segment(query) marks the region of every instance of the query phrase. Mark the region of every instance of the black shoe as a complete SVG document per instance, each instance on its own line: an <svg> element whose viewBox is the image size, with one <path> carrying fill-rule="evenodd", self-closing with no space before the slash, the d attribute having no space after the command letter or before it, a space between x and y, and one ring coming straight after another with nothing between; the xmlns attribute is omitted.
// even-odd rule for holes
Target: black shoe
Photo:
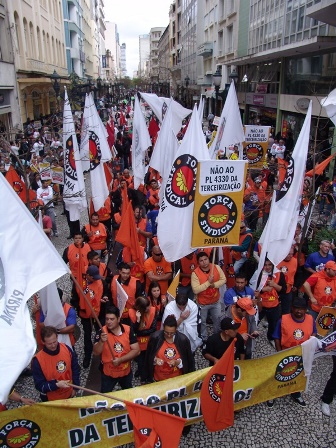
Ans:
<svg viewBox="0 0 336 448"><path fill-rule="evenodd" d="M90 364L91 359L89 358L84 358L83 363L83 368L87 368L91 365Z"/></svg>
<svg viewBox="0 0 336 448"><path fill-rule="evenodd" d="M182 434L183 436L187 436L189 433L191 429L191 425L187 426L186 425L183 429Z"/></svg>
<svg viewBox="0 0 336 448"><path fill-rule="evenodd" d="M272 408L274 405L275 401L273 400L268 400L266 403L266 405L270 408Z"/></svg>
<svg viewBox="0 0 336 448"><path fill-rule="evenodd" d="M139 369L137 370L136 371L134 375L134 377L137 377L135 378L140 377L140 373Z"/></svg>
<svg viewBox="0 0 336 448"><path fill-rule="evenodd" d="M306 403L303 399L302 396L296 397L291 396L291 397L293 400L294 401L299 405L302 407L306 407Z"/></svg>

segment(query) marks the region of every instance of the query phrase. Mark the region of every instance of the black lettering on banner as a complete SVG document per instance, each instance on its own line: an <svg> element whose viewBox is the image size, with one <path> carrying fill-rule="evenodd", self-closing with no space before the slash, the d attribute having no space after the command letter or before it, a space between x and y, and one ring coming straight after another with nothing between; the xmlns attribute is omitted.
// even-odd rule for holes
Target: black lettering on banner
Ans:
<svg viewBox="0 0 336 448"><path fill-rule="evenodd" d="M253 388L245 390L237 390L234 395L234 403L237 403L243 400L250 400L252 394Z"/></svg>
<svg viewBox="0 0 336 448"><path fill-rule="evenodd" d="M100 441L100 436L95 424L89 424L83 429L79 428L73 429L68 431L68 436L69 444L70 448L78 447L84 445L88 445Z"/></svg>
<svg viewBox="0 0 336 448"><path fill-rule="evenodd" d="M203 381L196 381L198 382L194 383L193 390L193 392L200 391L203 383Z"/></svg>
<svg viewBox="0 0 336 448"><path fill-rule="evenodd" d="M133 425L130 418L128 414L122 414L122 415L115 417L109 418L102 421L102 424L105 426L106 430L106 434L108 438L131 432L133 429Z"/></svg>
<svg viewBox="0 0 336 448"><path fill-rule="evenodd" d="M102 412L100 411L103 409L87 408L80 408L79 411L79 418L83 418L88 417L96 413Z"/></svg>
<svg viewBox="0 0 336 448"><path fill-rule="evenodd" d="M169 401L173 399L187 395L186 388L185 386L184 386L179 389L177 389L169 391L166 392L166 397L167 401Z"/></svg>

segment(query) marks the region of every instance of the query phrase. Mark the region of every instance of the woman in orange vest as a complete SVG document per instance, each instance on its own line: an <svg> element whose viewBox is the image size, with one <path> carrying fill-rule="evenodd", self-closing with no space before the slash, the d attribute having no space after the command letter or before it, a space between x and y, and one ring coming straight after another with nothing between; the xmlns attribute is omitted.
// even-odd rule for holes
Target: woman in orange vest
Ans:
<svg viewBox="0 0 336 448"><path fill-rule="evenodd" d="M155 307L156 311L157 329L159 330L161 327L162 318L164 311L165 308L167 304L167 299L166 295L162 294L161 293L161 289L160 284L156 281L154 281L149 284L148 291L148 297L150 301L152 306Z"/></svg>
<svg viewBox="0 0 336 448"><path fill-rule="evenodd" d="M141 351L140 355L136 359L139 367L135 373L135 377L140 377L141 383L145 383L145 373L144 369L146 352L150 335L156 331L156 308L152 306L150 301L147 297L141 296L136 298L135 304L133 308L129 310L129 317L133 324L133 327L136 334L138 343Z"/></svg>
<svg viewBox="0 0 336 448"><path fill-rule="evenodd" d="M272 262L266 258L264 264L263 270L260 274L257 282L258 288L261 286L260 291L256 290L255 293L256 300L262 299L262 310L259 316L260 320L266 316L268 323L267 337L272 346L275 347L273 337L273 333L281 314L279 294L286 291L286 282L283 272L278 272L274 273L274 266Z"/></svg>

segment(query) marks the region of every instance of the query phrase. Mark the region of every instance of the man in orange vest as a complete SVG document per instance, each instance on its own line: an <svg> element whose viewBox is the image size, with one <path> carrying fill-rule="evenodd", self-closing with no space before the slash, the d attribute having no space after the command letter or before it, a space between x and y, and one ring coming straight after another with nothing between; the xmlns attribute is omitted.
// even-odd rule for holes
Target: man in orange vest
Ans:
<svg viewBox="0 0 336 448"><path fill-rule="evenodd" d="M73 398L76 394L75 389L68 384L80 385L80 369L78 363L76 354L66 345L58 342L57 337L57 331L55 327L46 326L41 329L41 336L43 344L43 349L32 359L32 371L35 387L40 393L41 401L50 401L62 399Z"/></svg>
<svg viewBox="0 0 336 448"><path fill-rule="evenodd" d="M221 312L220 295L219 288L226 283L226 278L224 273L218 265L212 265L207 254L202 251L197 254L198 267L191 273L191 284L193 291L196 296L197 302L200 308L201 326L201 336L204 342L207 338L207 333L206 322L209 312L214 324L214 332L218 330L218 325Z"/></svg>
<svg viewBox="0 0 336 448"><path fill-rule="evenodd" d="M108 246L111 240L111 236L109 231L104 224L99 222L99 217L97 213L92 213L90 217L90 221L88 225L87 223L82 230L84 240L88 243L92 250L95 250L101 256L106 256L108 252Z"/></svg>
<svg viewBox="0 0 336 448"><path fill-rule="evenodd" d="M152 250L152 256L147 259L144 264L144 272L146 276L146 292L148 289L149 285L152 281L156 281L160 284L161 290L161 294L166 294L168 287L168 283L172 276L172 268L170 263L166 261L164 257L160 247L157 245L155 245Z"/></svg>
<svg viewBox="0 0 336 448"><path fill-rule="evenodd" d="M101 356L101 362L102 366L101 373L101 393L111 392L118 382L122 389L132 388L132 379L131 360L137 357L140 353L140 348L132 327L125 325L120 322L120 313L117 307L112 306L107 308L105 319L106 323L102 332L100 329L97 333L93 350L94 355Z"/></svg>
<svg viewBox="0 0 336 448"><path fill-rule="evenodd" d="M307 306L304 298L295 298L293 301L290 314L286 314L281 317L278 322L273 335L275 342L275 346L277 351L283 350L300 345L312 336L316 336L317 331L315 321L312 316L306 313ZM306 407L306 404L302 397L300 392L296 392L291 394L293 400L302 407ZM270 399L267 403L268 407L273 407L275 401Z"/></svg>
<svg viewBox="0 0 336 448"><path fill-rule="evenodd" d="M231 253L234 264L234 270L235 274L237 274L247 259L249 258L253 239L251 231L247 228L245 222L242 221L240 224L240 233L239 242L238 246L231 246Z"/></svg>
<svg viewBox="0 0 336 448"><path fill-rule="evenodd" d="M282 315L290 313L293 292L294 282L294 278L297 270L298 264L297 258L294 257L294 248L292 247L289 252L289 253L276 267L284 274L286 282L287 290L280 293L281 309L281 313Z"/></svg>
<svg viewBox="0 0 336 448"><path fill-rule="evenodd" d="M304 289L310 300L309 309L309 313L316 319L323 306L332 306L336 299L336 263L333 261L327 261L323 270L315 273L306 280L303 285Z"/></svg>

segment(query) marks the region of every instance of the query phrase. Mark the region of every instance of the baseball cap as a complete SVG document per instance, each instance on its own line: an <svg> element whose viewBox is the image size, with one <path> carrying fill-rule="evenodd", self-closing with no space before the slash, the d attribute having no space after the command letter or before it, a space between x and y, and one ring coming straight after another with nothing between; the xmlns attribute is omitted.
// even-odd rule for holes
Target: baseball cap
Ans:
<svg viewBox="0 0 336 448"><path fill-rule="evenodd" d="M89 275L95 280L97 280L102 279L102 278L99 273L99 268L97 266L93 265L89 266L86 272Z"/></svg>
<svg viewBox="0 0 336 448"><path fill-rule="evenodd" d="M237 330L240 326L242 324L238 323L235 323L231 318L227 317L226 317L222 319L221 324L221 328L223 331L226 330Z"/></svg>
<svg viewBox="0 0 336 448"><path fill-rule="evenodd" d="M237 300L236 305L244 310L250 315L254 315L256 314L256 310L253 306L252 300L251 299L246 297L242 297Z"/></svg>
<svg viewBox="0 0 336 448"><path fill-rule="evenodd" d="M336 271L336 264L335 262L330 260L331 261L329 261L325 264L325 268L328 268Z"/></svg>
<svg viewBox="0 0 336 448"><path fill-rule="evenodd" d="M299 308L307 308L307 304L306 300L302 297L297 297L293 299L292 303L292 307Z"/></svg>

